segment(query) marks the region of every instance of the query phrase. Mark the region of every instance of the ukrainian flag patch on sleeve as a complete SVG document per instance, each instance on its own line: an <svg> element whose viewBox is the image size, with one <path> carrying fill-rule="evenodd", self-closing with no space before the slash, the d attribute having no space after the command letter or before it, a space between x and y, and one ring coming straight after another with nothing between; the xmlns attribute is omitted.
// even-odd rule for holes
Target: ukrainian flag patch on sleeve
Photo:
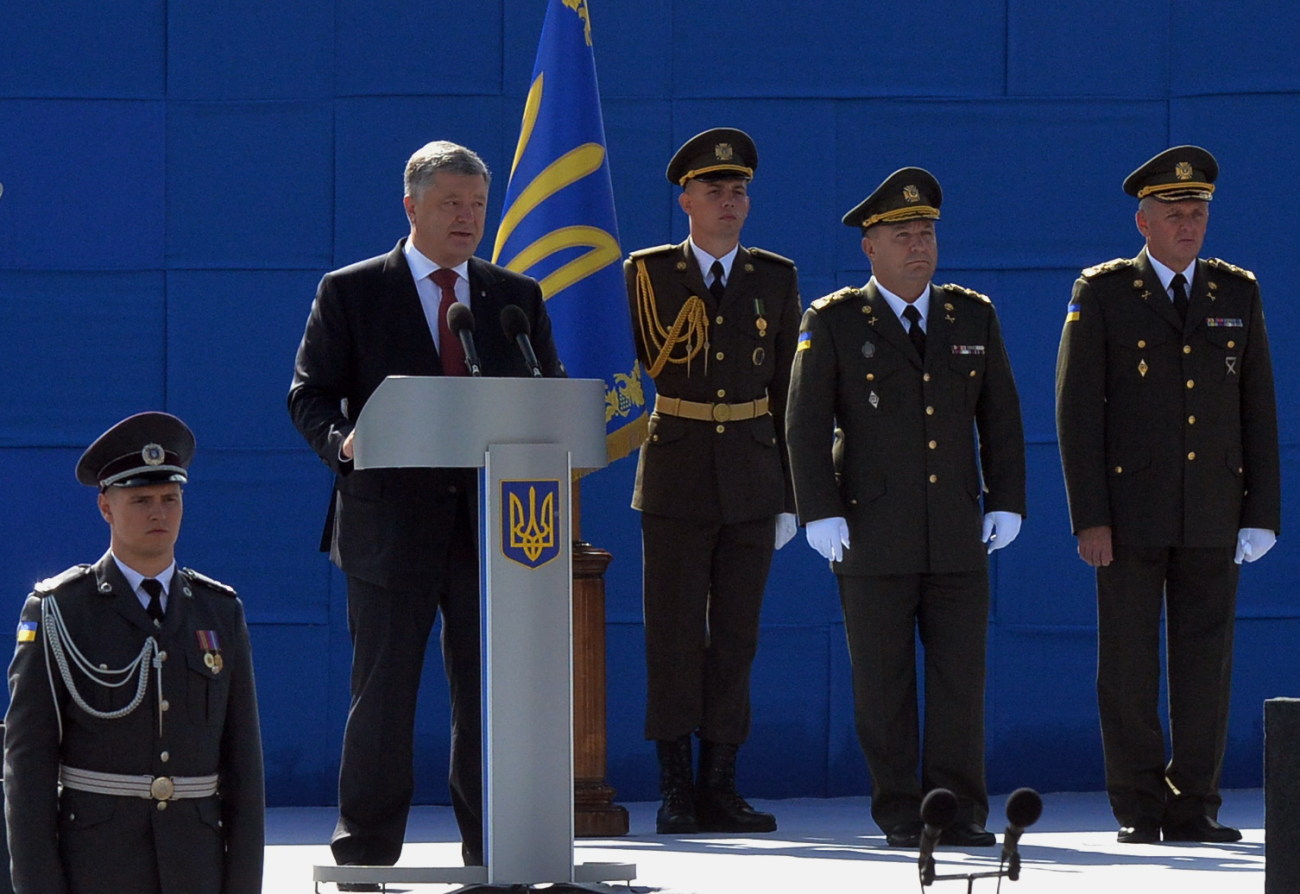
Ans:
<svg viewBox="0 0 1300 894"><path fill-rule="evenodd" d="M17 629L17 643L34 642L36 639L38 626L38 622L25 620L19 622Z"/></svg>
<svg viewBox="0 0 1300 894"><path fill-rule="evenodd" d="M1068 305L1067 312L1066 322L1072 322L1080 320L1080 312L1081 306L1075 302Z"/></svg>
<svg viewBox="0 0 1300 894"><path fill-rule="evenodd" d="M799 334L796 352L805 350L811 347L811 332L802 332Z"/></svg>

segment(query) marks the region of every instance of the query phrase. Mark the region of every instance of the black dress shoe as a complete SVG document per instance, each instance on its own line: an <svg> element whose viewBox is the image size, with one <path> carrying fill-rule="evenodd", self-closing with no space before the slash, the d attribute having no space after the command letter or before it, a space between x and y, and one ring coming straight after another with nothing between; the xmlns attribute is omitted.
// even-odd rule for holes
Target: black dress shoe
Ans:
<svg viewBox="0 0 1300 894"><path fill-rule="evenodd" d="M1160 842L1160 826L1155 820L1139 819L1131 825L1122 826L1119 830L1117 837L1118 843L1137 844L1151 844Z"/></svg>
<svg viewBox="0 0 1300 894"><path fill-rule="evenodd" d="M381 892L381 886L377 883L371 882L338 882L336 885L339 892ZM346 863L340 865L349 866L359 865L354 863Z"/></svg>
<svg viewBox="0 0 1300 894"><path fill-rule="evenodd" d="M912 821L898 824L887 830L885 835L888 846L896 848L915 848L919 846L924 824L919 821Z"/></svg>
<svg viewBox="0 0 1300 894"><path fill-rule="evenodd" d="M1239 841L1242 837L1240 830L1221 824L1211 817L1202 815L1186 822L1174 824L1166 824L1163 829L1165 842L1194 842L1229 843Z"/></svg>
<svg viewBox="0 0 1300 894"><path fill-rule="evenodd" d="M944 830L939 839L939 845L966 847L990 847L996 844L996 837L981 825L973 821L956 823Z"/></svg>

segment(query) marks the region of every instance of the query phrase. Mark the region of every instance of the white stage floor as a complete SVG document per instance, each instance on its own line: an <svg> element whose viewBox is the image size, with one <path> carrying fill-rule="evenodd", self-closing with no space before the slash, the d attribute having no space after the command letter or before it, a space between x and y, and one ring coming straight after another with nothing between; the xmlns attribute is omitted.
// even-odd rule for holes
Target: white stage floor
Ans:
<svg viewBox="0 0 1300 894"><path fill-rule="evenodd" d="M632 833L622 838L578 840L575 862L619 862L637 865L637 878L631 882L585 886L594 891L645 894L782 894L793 892L860 892L867 894L919 891L916 852L890 849L870 819L867 798L754 801L756 806L777 814L779 831L761 836L660 836L653 833L655 803L628 804ZM1009 894L1098 894L1158 893L1175 890L1179 894L1263 894L1265 871L1263 791L1226 791L1220 821L1243 829L1243 841L1230 845L1211 846L1195 844L1120 845L1104 793L1045 794L1042 819L1025 833L1021 841L1022 873L1019 882L999 881ZM264 894L313 892L312 865L332 863L327 843L336 816L332 808L278 808L268 812L268 842ZM423 807L414 809L400 866L459 866L459 844L450 807ZM998 869L999 848L939 849L936 853L938 875L964 875ZM387 893L442 894L458 889L448 884L389 884ZM1005 797L994 798L989 826L1002 839ZM938 881L929 889L940 894L965 894L967 880ZM969 891L998 893L999 879L975 879ZM334 884L319 883L321 894L334 894Z"/></svg>

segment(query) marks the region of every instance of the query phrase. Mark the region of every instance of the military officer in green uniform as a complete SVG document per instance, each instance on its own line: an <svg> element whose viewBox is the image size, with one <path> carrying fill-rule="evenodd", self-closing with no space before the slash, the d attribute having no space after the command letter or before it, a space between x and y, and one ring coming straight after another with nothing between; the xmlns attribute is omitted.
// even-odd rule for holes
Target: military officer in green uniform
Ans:
<svg viewBox="0 0 1300 894"><path fill-rule="evenodd" d="M1235 598L1240 561L1256 561L1273 546L1280 523L1279 455L1273 378L1259 290L1253 274L1217 259L1199 260L1219 165L1211 154L1198 146L1178 146L1156 155L1126 178L1123 190L1138 200L1136 223L1147 244L1135 258L1112 261L1084 270L1073 289L1060 344L1056 388L1057 426L1072 523L1081 559L1096 569L1099 631L1098 692L1108 791L1121 842L1236 841L1241 833L1217 822L1220 771L1226 743ZM1159 634L1163 607L1166 620L1171 747L1167 757L1158 708L1160 677Z"/></svg>
<svg viewBox="0 0 1300 894"><path fill-rule="evenodd" d="M892 847L915 847L923 834L919 811L923 795L937 787L952 790L959 804L956 820L943 834L943 844L992 846L984 770L983 713L986 629L989 606L987 555L1015 539L1025 512L1025 457L1018 395L994 308L987 297L964 287L930 283L938 261L935 222L940 217L941 188L930 172L910 166L895 172L842 220L862 232L862 248L871 263L872 277L864 287L846 288L815 301L803 317L791 380L787 434L799 514L811 546L831 562L838 581L852 666L856 729L872 776L872 815ZM924 744L919 733L914 641L918 633L925 652Z"/></svg>
<svg viewBox="0 0 1300 894"><path fill-rule="evenodd" d="M668 163L667 180L682 189L677 201L689 220L690 237L682 243L635 251L624 264L638 357L656 384L657 397L638 464L633 506L642 512L645 622L648 682L646 736L657 743L663 801L656 820L659 833L773 831L776 825L773 815L753 810L735 790L735 758L750 729L749 673L757 646L761 603L772 554L792 537L797 527L784 440L784 409L800 311L796 270L791 260L738 242L750 208L749 184L759 159L752 139L740 130L715 127L688 140ZM701 738L698 779L692 780L692 734Z"/></svg>
<svg viewBox="0 0 1300 894"><path fill-rule="evenodd" d="M182 519L181 490L194 449L194 437L181 420L162 412L133 415L109 429L84 452L76 468L79 482L99 487L98 508L110 531L110 550L94 565L78 565L38 584L23 606L9 676L10 703L5 724L4 761L7 824L14 886L19 894L258 894L262 886L264 811L263 763L249 639L241 603L232 588L176 564L173 552Z"/></svg>

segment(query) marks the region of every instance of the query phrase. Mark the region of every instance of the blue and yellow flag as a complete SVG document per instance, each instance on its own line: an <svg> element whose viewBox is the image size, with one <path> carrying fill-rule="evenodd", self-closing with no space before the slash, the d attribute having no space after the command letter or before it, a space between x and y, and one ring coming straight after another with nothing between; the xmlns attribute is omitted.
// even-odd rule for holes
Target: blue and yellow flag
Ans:
<svg viewBox="0 0 1300 894"><path fill-rule="evenodd" d="M604 379L608 454L611 461L627 456L644 438L647 421L642 373L634 354L599 96L587 0L549 0L492 260L539 281L553 325L555 343L571 377Z"/></svg>

